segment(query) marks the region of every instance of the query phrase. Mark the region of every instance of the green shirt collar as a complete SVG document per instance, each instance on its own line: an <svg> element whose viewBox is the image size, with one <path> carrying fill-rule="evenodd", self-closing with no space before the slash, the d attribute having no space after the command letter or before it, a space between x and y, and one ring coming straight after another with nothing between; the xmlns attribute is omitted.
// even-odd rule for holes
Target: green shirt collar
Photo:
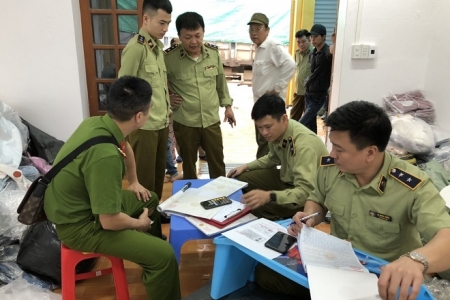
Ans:
<svg viewBox="0 0 450 300"><path fill-rule="evenodd" d="M297 122L297 121L289 119L288 120L288 125L284 134L283 135L282 139L278 142L278 147L284 148L288 147L286 146L287 144L290 136L291 138L293 134L293 127L291 124L291 122Z"/></svg>
<svg viewBox="0 0 450 300"><path fill-rule="evenodd" d="M384 155L384 160L382 168L380 170L370 183L362 187L361 188L361 189L365 189L370 188L377 192L377 193L381 195L383 194L386 187L388 175L390 167L392 160L392 156L389 154L385 152ZM348 180L352 182L357 186L358 186L358 184L354 175L353 174L343 173L340 172L339 176L343 176Z"/></svg>
<svg viewBox="0 0 450 300"><path fill-rule="evenodd" d="M306 51L303 52L298 49L297 52L301 55L303 56L308 55L314 50L314 47L311 43L309 47Z"/></svg>
<svg viewBox="0 0 450 300"><path fill-rule="evenodd" d="M145 41L144 43L148 44L151 50L152 50L158 46L162 49L164 47L163 43L159 40L158 39L156 40L151 37L145 29L141 28L139 31L139 35L143 36L145 37Z"/></svg>
<svg viewBox="0 0 450 300"><path fill-rule="evenodd" d="M119 128L114 120L107 114L105 114L105 115L101 117L101 119L107 129L118 142L119 144L124 140L124 136L122 132Z"/></svg>

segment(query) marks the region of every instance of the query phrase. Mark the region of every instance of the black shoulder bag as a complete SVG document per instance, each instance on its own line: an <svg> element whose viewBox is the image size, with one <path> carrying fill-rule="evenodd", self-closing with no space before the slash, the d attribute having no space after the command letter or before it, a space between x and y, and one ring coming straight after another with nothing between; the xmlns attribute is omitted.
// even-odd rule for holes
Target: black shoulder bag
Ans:
<svg viewBox="0 0 450 300"><path fill-rule="evenodd" d="M28 189L17 210L18 215L18 221L26 225L30 225L47 220L47 218L44 209L44 197L47 186L49 185L52 179L56 176L58 172L81 153L92 146L101 143L111 143L119 147L116 139L111 136L98 136L88 140L79 146L57 164L51 168L49 172L33 181L31 185Z"/></svg>

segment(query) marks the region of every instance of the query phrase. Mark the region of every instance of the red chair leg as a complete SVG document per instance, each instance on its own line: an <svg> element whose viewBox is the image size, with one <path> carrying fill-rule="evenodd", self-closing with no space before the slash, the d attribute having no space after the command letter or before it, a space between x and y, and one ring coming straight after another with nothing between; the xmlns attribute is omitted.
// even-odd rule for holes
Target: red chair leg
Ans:
<svg viewBox="0 0 450 300"><path fill-rule="evenodd" d="M126 275L124 267L123 260L118 258L112 257L108 257L110 260L112 265L114 280L116 291L117 299L130 300L128 289L128 285L126 277Z"/></svg>

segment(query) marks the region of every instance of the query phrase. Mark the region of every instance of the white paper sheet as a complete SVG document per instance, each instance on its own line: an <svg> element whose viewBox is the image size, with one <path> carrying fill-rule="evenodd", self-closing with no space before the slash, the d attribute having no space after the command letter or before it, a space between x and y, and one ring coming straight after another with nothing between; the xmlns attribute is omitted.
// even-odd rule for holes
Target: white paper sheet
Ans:
<svg viewBox="0 0 450 300"><path fill-rule="evenodd" d="M157 208L159 212L163 212L169 215L172 214L176 214L184 216L188 215L207 219L211 219L223 209L230 205L228 205L206 210L200 204L200 202L223 196L228 196L248 185L248 183L221 176L198 188L189 188L184 192L181 190L176 193L159 205Z"/></svg>
<svg viewBox="0 0 450 300"><path fill-rule="evenodd" d="M245 205L242 203L232 200L232 203L228 205L223 206L221 210L212 217L212 220L214 220L218 222L223 222L228 219L243 211L245 209Z"/></svg>
<svg viewBox="0 0 450 300"><path fill-rule="evenodd" d="M302 258L302 262L305 268L305 272L309 273L308 270L308 266L311 265L348 270L368 273L369 271L362 265L354 252L351 243L320 231L314 228L309 228L304 226L298 237L300 251Z"/></svg>
<svg viewBox="0 0 450 300"><path fill-rule="evenodd" d="M272 237L276 232L280 231L285 233L287 232L286 228L276 223L263 218L261 218L236 228L223 233L222 234L231 240L261 255L270 259L280 256L280 253L277 252L266 247L265 246L266 241Z"/></svg>
<svg viewBox="0 0 450 300"><path fill-rule="evenodd" d="M310 290L312 300L322 300L326 299L341 300L380 300L377 283L378 279L376 275L371 273L365 273L339 269L335 269L310 265L308 267L308 279Z"/></svg>

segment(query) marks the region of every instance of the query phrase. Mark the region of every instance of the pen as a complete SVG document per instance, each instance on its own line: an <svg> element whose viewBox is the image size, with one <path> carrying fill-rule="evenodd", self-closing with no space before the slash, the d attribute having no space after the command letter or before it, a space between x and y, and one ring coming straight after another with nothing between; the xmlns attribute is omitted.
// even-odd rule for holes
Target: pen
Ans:
<svg viewBox="0 0 450 300"><path fill-rule="evenodd" d="M187 182L183 187L181 190L183 192L185 192L189 187L190 189L191 183L191 182Z"/></svg>
<svg viewBox="0 0 450 300"><path fill-rule="evenodd" d="M320 215L320 212L316 212L316 213L311 214L300 219L300 221L304 223L306 221L311 218L316 217L314 216ZM290 226L296 224L295 222L292 222L288 225Z"/></svg>
<svg viewBox="0 0 450 300"><path fill-rule="evenodd" d="M227 219L229 218L238 214L239 214L239 213L242 209L240 209L240 208L236 210L231 212L228 214L223 217Z"/></svg>
<svg viewBox="0 0 450 300"><path fill-rule="evenodd" d="M237 172L236 168L230 175L229 178L233 178L231 177Z"/></svg>

